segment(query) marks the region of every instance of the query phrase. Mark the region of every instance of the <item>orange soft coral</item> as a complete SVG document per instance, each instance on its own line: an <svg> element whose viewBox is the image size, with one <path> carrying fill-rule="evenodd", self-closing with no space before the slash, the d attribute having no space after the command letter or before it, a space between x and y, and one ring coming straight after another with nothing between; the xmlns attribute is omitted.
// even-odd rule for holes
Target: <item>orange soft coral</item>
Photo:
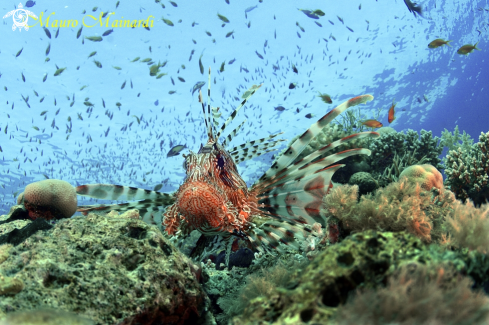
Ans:
<svg viewBox="0 0 489 325"><path fill-rule="evenodd" d="M343 185L335 187L324 199L323 211L330 220L340 222L342 229L351 232L357 232L372 229L384 231L401 231L405 230L417 236L426 242L432 242L433 229L438 240L441 234L442 215L440 211L448 206L453 199L449 191L440 194L423 190L419 184L411 183L407 178L403 178L398 182L392 183L372 194L362 196L358 202L358 186ZM434 204L437 199L438 204Z"/></svg>

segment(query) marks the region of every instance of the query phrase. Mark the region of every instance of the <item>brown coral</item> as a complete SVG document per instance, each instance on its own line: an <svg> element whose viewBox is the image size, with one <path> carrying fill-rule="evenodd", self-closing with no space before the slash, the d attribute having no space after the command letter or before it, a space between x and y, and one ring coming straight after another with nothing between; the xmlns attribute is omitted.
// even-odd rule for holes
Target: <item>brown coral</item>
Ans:
<svg viewBox="0 0 489 325"><path fill-rule="evenodd" d="M419 184L413 184L407 178L403 178L398 182L392 183L372 194L362 196L358 203L358 186L341 185L334 188L324 199L324 208L323 212L328 218L328 225L340 223L342 229L348 232L358 232L370 229L395 232L406 230L427 242L440 239L443 233L442 224L446 213L454 199L450 191L439 192L423 190Z"/></svg>
<svg viewBox="0 0 489 325"><path fill-rule="evenodd" d="M471 287L473 281L469 278L458 275L449 264L443 264L433 267L415 263L406 264L394 275L390 277L388 286L377 290L366 290L358 291L347 304L339 307L336 316L339 325L358 324L486 324L489 319L489 299L481 292L472 292Z"/></svg>
<svg viewBox="0 0 489 325"><path fill-rule="evenodd" d="M489 252L489 239L488 235L489 229L489 205L485 204L479 208L475 208L473 203L469 201L465 204L463 204L457 201L451 214L447 218L447 222L446 226L449 232L450 236L447 241L451 244L461 247L467 248L471 250L477 250L483 253Z"/></svg>
<svg viewBox="0 0 489 325"><path fill-rule="evenodd" d="M76 212L77 202L76 193L74 187L67 182L61 180L47 179L27 185L23 194L23 198L20 198L28 211L31 219L43 218L49 220L54 219L69 218Z"/></svg>

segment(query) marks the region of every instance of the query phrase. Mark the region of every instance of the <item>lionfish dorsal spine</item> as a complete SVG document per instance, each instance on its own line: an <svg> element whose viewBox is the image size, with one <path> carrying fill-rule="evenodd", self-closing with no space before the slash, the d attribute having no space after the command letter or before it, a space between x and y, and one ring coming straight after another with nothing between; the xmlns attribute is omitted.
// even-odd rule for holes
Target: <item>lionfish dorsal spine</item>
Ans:
<svg viewBox="0 0 489 325"><path fill-rule="evenodd" d="M224 148L228 145L227 144L231 142L234 137L247 120L246 119L232 131L229 133L227 137L223 140L222 145Z"/></svg>
<svg viewBox="0 0 489 325"><path fill-rule="evenodd" d="M286 140L280 139L281 140L271 141L261 144L253 146L248 146L242 149L237 149L230 153L236 163L238 163L258 157L269 152L277 150L277 148L273 148L279 143Z"/></svg>
<svg viewBox="0 0 489 325"><path fill-rule="evenodd" d="M354 106L373 100L373 96L369 95L360 95L349 100L341 104L329 112L316 122L288 147L284 153L270 168L257 182L263 181L271 177L271 176L283 173L286 167L290 165L300 154L306 147L312 139L318 135L321 130L340 114L348 108Z"/></svg>
<svg viewBox="0 0 489 325"><path fill-rule="evenodd" d="M243 96L244 98L240 105L232 112L230 116L224 123L221 127L216 136L217 140L226 128L234 119L241 108L245 105L247 101L256 91L258 89L263 85L261 84L259 85L254 85L249 89L247 90Z"/></svg>
<svg viewBox="0 0 489 325"><path fill-rule="evenodd" d="M213 126L216 130L219 126L219 118L220 118L222 114L223 113L219 112L219 107L211 107L212 111Z"/></svg>
<svg viewBox="0 0 489 325"><path fill-rule="evenodd" d="M210 120L214 118L211 114L210 94L211 82L211 69L209 66L208 85L208 92L207 109L207 113L206 115L205 103L204 103L202 95L201 90L199 90L199 102L201 103L204 116L204 119L206 127L208 138L210 140L217 141L217 139L214 134L213 129L213 124Z"/></svg>

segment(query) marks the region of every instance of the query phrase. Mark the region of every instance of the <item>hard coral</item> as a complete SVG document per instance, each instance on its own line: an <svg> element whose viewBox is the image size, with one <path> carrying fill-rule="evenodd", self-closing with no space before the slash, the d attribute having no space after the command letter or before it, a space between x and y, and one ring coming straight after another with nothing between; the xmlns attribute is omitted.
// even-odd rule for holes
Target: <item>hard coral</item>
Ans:
<svg viewBox="0 0 489 325"><path fill-rule="evenodd" d="M439 156L444 148L439 142L440 138L436 137L432 137L432 131L421 130L420 134L413 130L409 129L406 133L402 132L384 132L379 138L370 140L369 149L373 152L369 159L372 170L381 173L393 163L395 155L402 157L409 153L413 154L412 160L417 162L421 161L426 162L434 166L438 169L444 168L440 163Z"/></svg>
<svg viewBox="0 0 489 325"><path fill-rule="evenodd" d="M334 313L357 289L382 288L389 278L397 275L399 266L416 262L427 265L430 269L426 272L438 280L439 265L443 264L444 274L438 284L439 291L447 294L437 300L443 304L438 305L436 300L413 300L414 305L429 307L415 312L449 312L446 307L453 306L453 312L460 312L452 322L415 322L392 322L388 324L487 324L487 322L476 322L482 318L470 317L482 311L487 315L486 299L479 295L475 301L469 287L461 287L468 284L468 280L458 281L461 273L475 279L475 288L481 288L488 279L489 269L487 256L475 251L468 254L457 251L448 251L436 245L424 245L420 239L404 232L382 232L370 230L364 232L351 235L339 244L330 246L319 254L299 276L297 280L287 284L285 288L276 288L266 295L250 300L243 315L233 318L232 325L258 324L338 324L331 319ZM379 300L372 300L369 311L377 310ZM359 318L354 324L384 324L368 321L362 322L363 318ZM393 298L405 301L407 297L396 296ZM396 301L386 301L387 306L396 304ZM457 294L452 300L450 293ZM459 298L468 297L467 302ZM476 279L477 274L481 275L480 280ZM431 295L426 298L436 298ZM483 307L478 303L484 302ZM432 305L435 309L428 309Z"/></svg>
<svg viewBox="0 0 489 325"><path fill-rule="evenodd" d="M24 192L19 196L19 200L22 201L25 207L28 211L31 219L43 218L49 220L54 219L69 218L76 212L77 204L77 198L75 188L67 182L61 180L47 179L27 185Z"/></svg>
<svg viewBox="0 0 489 325"><path fill-rule="evenodd" d="M489 131L486 134L482 133L479 137L479 142L469 147L458 147L457 150L451 150L446 158L446 165L445 172L447 176L445 183L456 195L457 198L464 201L469 198L474 201L475 206L489 201L489 188L488 184L489 176Z"/></svg>
<svg viewBox="0 0 489 325"><path fill-rule="evenodd" d="M425 190L430 191L434 187L438 189L443 189L443 178L440 172L436 168L429 164L423 164L421 165L413 165L408 167L401 172L400 177L405 177L411 182L420 184L421 188Z"/></svg>

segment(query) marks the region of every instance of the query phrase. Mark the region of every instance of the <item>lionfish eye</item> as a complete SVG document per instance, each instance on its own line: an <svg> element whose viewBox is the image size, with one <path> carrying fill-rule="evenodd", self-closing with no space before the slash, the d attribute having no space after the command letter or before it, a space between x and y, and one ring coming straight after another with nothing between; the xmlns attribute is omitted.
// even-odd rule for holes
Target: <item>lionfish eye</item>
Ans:
<svg viewBox="0 0 489 325"><path fill-rule="evenodd" d="M225 164L225 160L224 157L223 157L220 155L218 155L217 160L217 164L220 169L224 168Z"/></svg>

